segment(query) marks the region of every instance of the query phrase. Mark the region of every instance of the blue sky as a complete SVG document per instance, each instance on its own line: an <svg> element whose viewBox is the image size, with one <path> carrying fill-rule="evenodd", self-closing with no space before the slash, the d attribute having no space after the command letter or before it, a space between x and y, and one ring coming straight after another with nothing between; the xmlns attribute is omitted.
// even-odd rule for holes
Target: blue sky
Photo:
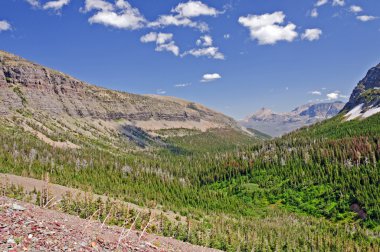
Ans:
<svg viewBox="0 0 380 252"><path fill-rule="evenodd" d="M65 72L87 82L113 89L142 94L155 93L179 97L198 102L239 119L264 106L279 112L288 110L310 101L345 100L356 84L364 75L368 69L380 62L380 0L204 0L200 1L150 0L1 0L0 5L0 48L49 67Z"/></svg>

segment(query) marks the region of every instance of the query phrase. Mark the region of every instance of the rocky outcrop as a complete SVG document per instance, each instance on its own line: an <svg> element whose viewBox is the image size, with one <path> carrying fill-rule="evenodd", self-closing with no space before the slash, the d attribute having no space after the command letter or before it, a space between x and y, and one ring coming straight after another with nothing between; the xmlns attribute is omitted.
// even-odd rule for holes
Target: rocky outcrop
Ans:
<svg viewBox="0 0 380 252"><path fill-rule="evenodd" d="M107 120L125 120L132 123L142 121L157 121L180 122L179 127L185 127L187 122L192 122L191 127L207 123L207 127L229 127L238 128L237 124L233 119L197 104L170 97L163 98L155 96L146 96L114 91L90 85L60 72L36 64L14 55L0 51L0 115L11 115L22 109L26 109L32 113L42 112L51 116L59 118L65 116L76 118Z"/></svg>
<svg viewBox="0 0 380 252"><path fill-rule="evenodd" d="M343 109L345 112L349 111L362 104L362 110L365 111L372 108L380 106L380 63L377 66L370 69L365 77L358 84L353 91L349 101Z"/></svg>
<svg viewBox="0 0 380 252"><path fill-rule="evenodd" d="M282 113L276 113L267 108L263 108L240 122L241 125L248 128L252 128L269 135L276 137L295 130L304 126L310 125L315 123L332 117L339 113L345 104L341 102L333 102L331 103L327 103L307 104L296 108L290 112Z"/></svg>

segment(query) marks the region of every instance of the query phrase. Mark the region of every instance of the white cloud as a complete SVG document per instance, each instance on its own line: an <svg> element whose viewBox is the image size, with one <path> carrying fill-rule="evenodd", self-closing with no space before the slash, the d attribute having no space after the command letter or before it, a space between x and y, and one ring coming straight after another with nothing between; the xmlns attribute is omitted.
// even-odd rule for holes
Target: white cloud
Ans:
<svg viewBox="0 0 380 252"><path fill-rule="evenodd" d="M92 10L112 11L114 10L113 4L110 3L103 0L86 0L85 3L85 7L80 9L84 12L88 12Z"/></svg>
<svg viewBox="0 0 380 252"><path fill-rule="evenodd" d="M196 57L200 57L205 56L209 58L217 59L221 60L225 59L225 55L220 52L218 47L214 47L210 46L212 47L201 48L193 49L186 52L181 55L182 57L188 55L192 55Z"/></svg>
<svg viewBox="0 0 380 252"><path fill-rule="evenodd" d="M155 21L148 24L148 27L159 28L157 27L176 26L181 26L194 28L200 30L201 32L205 32L209 30L209 28L207 24L203 22L197 22L190 19L192 18L202 16L216 16L221 13L214 8L210 7L203 3L199 1L190 1L186 3L180 3L170 11L175 14L171 15L162 15Z"/></svg>
<svg viewBox="0 0 380 252"><path fill-rule="evenodd" d="M315 8L311 11L310 16L314 18L315 18L319 16L318 10Z"/></svg>
<svg viewBox="0 0 380 252"><path fill-rule="evenodd" d="M169 33L161 33L151 32L141 37L141 42L146 43L151 42L155 42L158 44L163 44L167 42L172 41L173 37L173 34Z"/></svg>
<svg viewBox="0 0 380 252"><path fill-rule="evenodd" d="M313 95L319 95L319 96L323 94L319 91L311 91L310 93Z"/></svg>
<svg viewBox="0 0 380 252"><path fill-rule="evenodd" d="M310 41L319 40L319 39L322 34L322 30L318 29L306 29L304 33L301 36L301 37L304 41L305 39Z"/></svg>
<svg viewBox="0 0 380 252"><path fill-rule="evenodd" d="M259 45L275 44L279 41L286 41L291 42L299 35L295 30L297 26L291 23L284 26L279 25L283 24L286 17L283 12L279 11L271 14L255 15L249 15L245 17L239 17L239 23L246 27L250 30L250 35L253 40L257 38Z"/></svg>
<svg viewBox="0 0 380 252"><path fill-rule="evenodd" d="M356 5L352 5L351 7L350 5L350 12L357 13L364 11L363 10L361 6Z"/></svg>
<svg viewBox="0 0 380 252"><path fill-rule="evenodd" d="M179 54L179 47L175 45L175 43L176 42L172 41L166 44L160 44L157 46L155 50L160 52L165 51L171 52L176 56L180 55Z"/></svg>
<svg viewBox="0 0 380 252"><path fill-rule="evenodd" d="M209 82L217 80L222 78L220 74L216 73L212 73L214 74L204 74L202 79L201 82Z"/></svg>
<svg viewBox="0 0 380 252"><path fill-rule="evenodd" d="M340 91L335 91L330 93L329 93L325 96L327 96L327 100L335 100L339 98L346 99L350 97L346 95L342 95Z"/></svg>
<svg viewBox="0 0 380 252"><path fill-rule="evenodd" d="M335 100L339 98L339 92L331 92L333 93L329 93L326 95L328 100Z"/></svg>
<svg viewBox="0 0 380 252"><path fill-rule="evenodd" d="M206 36L201 36L200 39L197 40L196 43L198 46L206 46L204 47L212 46L213 42L213 40L211 36L209 35L204 35Z"/></svg>
<svg viewBox="0 0 380 252"><path fill-rule="evenodd" d="M104 4L104 1L97 1L88 7L87 2L86 3L85 10L99 9L100 11L96 13L96 14L89 18L89 22L92 24L96 23L121 29L126 29L133 30L138 29L144 27L146 23L146 19L141 15L138 9L134 8L127 2L123 0L117 0L115 4L112 8L106 4ZM117 9L117 11L114 10Z"/></svg>
<svg viewBox="0 0 380 252"><path fill-rule="evenodd" d="M174 85L174 87L179 88L181 88L191 86L191 83L182 83Z"/></svg>
<svg viewBox="0 0 380 252"><path fill-rule="evenodd" d="M47 2L43 5L43 9L53 9L57 11L63 8L63 6L68 5L70 2L70 0L58 0L54 1L51 1Z"/></svg>
<svg viewBox="0 0 380 252"><path fill-rule="evenodd" d="M374 20L378 18L379 17L374 16L364 15L360 16L357 16L357 19L363 22L366 22Z"/></svg>
<svg viewBox="0 0 380 252"><path fill-rule="evenodd" d="M37 0L26 0L26 2L28 2L31 6L35 7L39 7L40 5L39 1Z"/></svg>
<svg viewBox="0 0 380 252"><path fill-rule="evenodd" d="M328 0L318 0L315 5L315 6L319 7L328 3Z"/></svg>
<svg viewBox="0 0 380 252"><path fill-rule="evenodd" d="M221 13L214 8L210 7L203 3L199 1L190 1L186 3L181 3L177 5L178 6L173 9L172 8L172 12L177 13L182 17L189 17L189 18L193 17L197 17L202 15L207 16L216 16Z"/></svg>
<svg viewBox="0 0 380 252"><path fill-rule="evenodd" d="M345 4L345 0L333 0L333 6L344 6Z"/></svg>
<svg viewBox="0 0 380 252"><path fill-rule="evenodd" d="M196 42L196 44L203 48L197 48L189 50L185 52L181 55L183 57L187 55L192 55L196 57L200 57L204 56L210 58L222 60L226 59L225 58L224 54L220 52L218 47L213 46L213 40L211 36L209 35L204 35L206 36L201 36Z"/></svg>
<svg viewBox="0 0 380 252"><path fill-rule="evenodd" d="M2 21L0 21L0 32L3 31L7 31L12 29L12 28L9 22L8 22L4 20Z"/></svg>
<svg viewBox="0 0 380 252"><path fill-rule="evenodd" d="M173 37L173 34L169 33L161 33L151 32L141 37L140 40L143 43L155 42L157 45L155 50L160 52L164 51L168 51L173 53L174 55L178 56L180 51L178 46L176 46L174 41L172 41Z"/></svg>
<svg viewBox="0 0 380 252"><path fill-rule="evenodd" d="M178 15L177 16L169 15L161 15L156 21L148 23L148 27L157 28L169 26L179 26L195 28L201 31L201 32L205 32L209 30L209 28L207 24L203 22L196 22L186 17L182 17Z"/></svg>

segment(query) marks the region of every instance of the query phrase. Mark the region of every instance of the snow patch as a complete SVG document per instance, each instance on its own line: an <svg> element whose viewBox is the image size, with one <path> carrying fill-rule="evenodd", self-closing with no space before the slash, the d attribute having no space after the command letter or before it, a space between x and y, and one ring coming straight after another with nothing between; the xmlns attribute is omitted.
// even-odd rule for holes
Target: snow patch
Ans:
<svg viewBox="0 0 380 252"><path fill-rule="evenodd" d="M363 118L367 118L371 116L380 112L380 108L371 108L371 109L365 112L362 116Z"/></svg>
<svg viewBox="0 0 380 252"><path fill-rule="evenodd" d="M367 118L380 112L380 107L374 108L370 108L368 111L364 112L363 109L363 105L365 104L360 104L354 108L345 115L346 119L346 121L350 121L357 118Z"/></svg>
<svg viewBox="0 0 380 252"><path fill-rule="evenodd" d="M346 121L350 121L359 117L362 115L362 108L364 104L361 104L355 107L344 116L349 118L346 118Z"/></svg>

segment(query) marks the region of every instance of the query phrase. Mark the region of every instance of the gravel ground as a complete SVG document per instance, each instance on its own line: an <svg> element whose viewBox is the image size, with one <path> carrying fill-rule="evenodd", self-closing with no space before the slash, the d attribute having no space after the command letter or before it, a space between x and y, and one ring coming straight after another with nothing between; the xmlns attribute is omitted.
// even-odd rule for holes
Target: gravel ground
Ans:
<svg viewBox="0 0 380 252"><path fill-rule="evenodd" d="M196 251L207 252L216 250L196 246L173 239L147 234L132 230L126 230L119 227L102 226L101 222L84 220L77 217L46 209L30 204L18 201L4 197L0 197L0 251L105 251L184 251L189 252Z"/></svg>

